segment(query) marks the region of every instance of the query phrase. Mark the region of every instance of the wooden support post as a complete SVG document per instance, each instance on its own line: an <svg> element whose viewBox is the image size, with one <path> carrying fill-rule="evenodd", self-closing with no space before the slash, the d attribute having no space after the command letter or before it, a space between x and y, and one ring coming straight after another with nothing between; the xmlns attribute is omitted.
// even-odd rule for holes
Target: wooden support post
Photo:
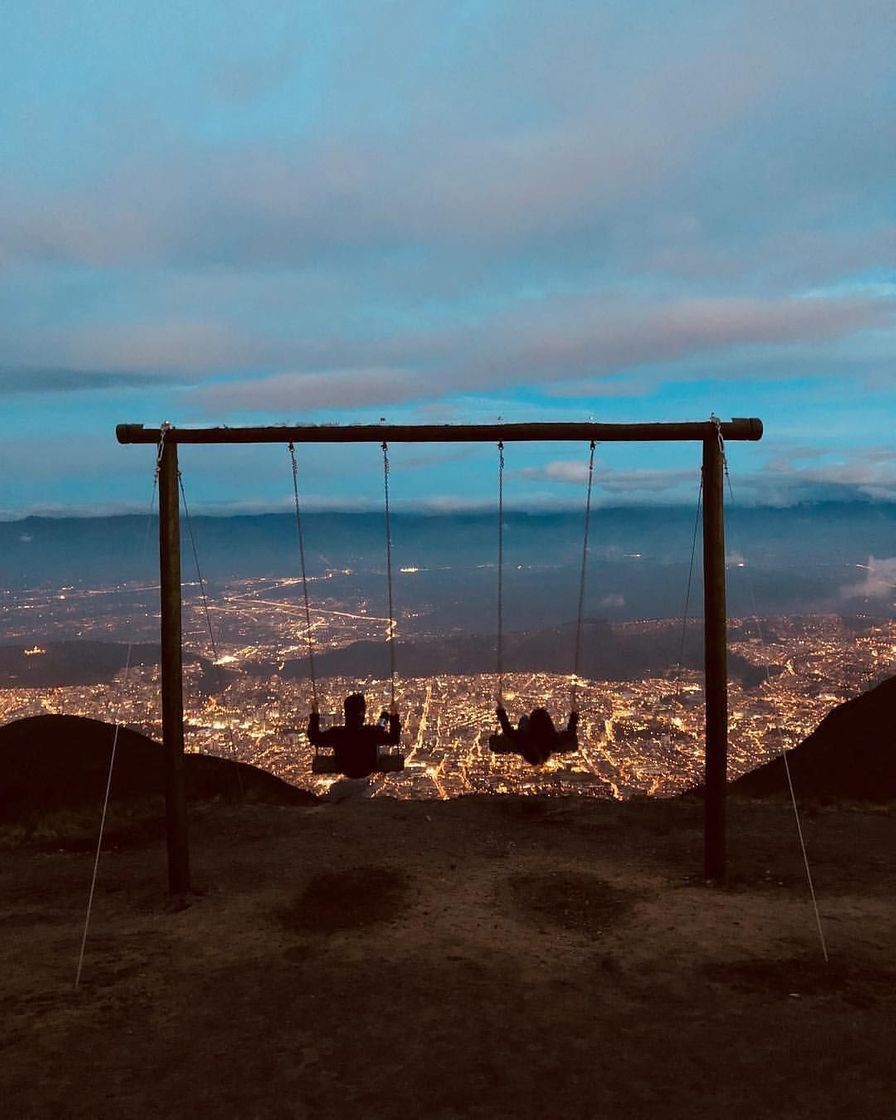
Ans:
<svg viewBox="0 0 896 1120"><path fill-rule="evenodd" d="M725 808L727 773L727 647L726 568L724 525L724 454L720 435L703 441L703 539L705 682L705 794L704 817L704 869L706 878L716 880L724 877L726 861Z"/></svg>
<svg viewBox="0 0 896 1120"><path fill-rule="evenodd" d="M190 883L184 766L181 583L179 505L179 481L177 447L173 441L164 444L160 465L159 496L161 599L161 674L162 730L164 753L169 891L173 894L189 891Z"/></svg>

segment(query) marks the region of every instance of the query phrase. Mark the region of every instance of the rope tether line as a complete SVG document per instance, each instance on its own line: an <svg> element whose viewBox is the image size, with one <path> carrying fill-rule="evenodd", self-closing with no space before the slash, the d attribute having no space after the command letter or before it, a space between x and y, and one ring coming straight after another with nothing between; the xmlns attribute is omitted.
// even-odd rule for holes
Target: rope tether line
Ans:
<svg viewBox="0 0 896 1120"><path fill-rule="evenodd" d="M503 491L505 462L503 441L498 442L498 526L497 597L497 635L496 646L497 668L497 689L496 698L499 705L503 705L503 519Z"/></svg>
<svg viewBox="0 0 896 1120"><path fill-rule="evenodd" d="M293 485L295 518L303 593L305 620L305 637L314 708L318 709L318 697L315 671L314 652L305 554L298 481L298 466L293 441L288 446L291 462Z"/></svg>
<svg viewBox="0 0 896 1120"><path fill-rule="evenodd" d="M98 874L98 870L111 791L111 787L120 731L122 724L120 719L116 719L115 723L98 836L93 865L83 930L80 945L74 987L77 992L80 985ZM145 560L148 550L151 529L161 469L165 436L170 427L166 421L161 426L143 548L142 560ZM133 629L128 645L122 678L123 688L126 688L130 672L133 647L135 642L135 635Z"/></svg>
<svg viewBox="0 0 896 1120"><path fill-rule="evenodd" d="M782 744L781 755L785 771L807 883L813 909L820 945L825 963L829 963L829 955L809 861L786 749ZM762 645L766 643L757 607L751 570L747 565L746 570L753 611L753 616ZM717 428L725 478L728 485L729 496L733 505L734 495L720 428L720 423L716 417L711 417ZM771 676L768 664L765 664L766 683L770 682Z"/></svg>
<svg viewBox="0 0 896 1120"><path fill-rule="evenodd" d="M581 642L587 566L589 550L589 536L595 453L596 444L593 439L590 443L584 523L583 545L578 597L574 658L570 708L576 710L581 651Z"/></svg>
<svg viewBox="0 0 896 1120"><path fill-rule="evenodd" d="M701 471L696 505L688 576L682 622L682 627L678 660L676 668L676 696L680 699L681 687L681 679L691 596L697 542L701 519L703 494L703 479Z"/></svg>
<svg viewBox="0 0 896 1120"><path fill-rule="evenodd" d="M214 663L219 670L218 679L219 687L224 680L224 675L218 666L219 654L211 619L205 581L201 569L195 537L181 472L178 469L177 478L193 559L199 583L205 621ZM228 718L227 727L231 758L234 762L238 762L232 720ZM237 767L236 772L241 795L245 792L242 771Z"/></svg>
<svg viewBox="0 0 896 1120"><path fill-rule="evenodd" d="M393 603L392 561L392 546L389 478L390 470L387 442L383 441L382 445L383 457L386 550L387 570L388 600L388 618L387 641L390 657L390 691L391 709L395 710L396 698L395 675L395 625Z"/></svg>

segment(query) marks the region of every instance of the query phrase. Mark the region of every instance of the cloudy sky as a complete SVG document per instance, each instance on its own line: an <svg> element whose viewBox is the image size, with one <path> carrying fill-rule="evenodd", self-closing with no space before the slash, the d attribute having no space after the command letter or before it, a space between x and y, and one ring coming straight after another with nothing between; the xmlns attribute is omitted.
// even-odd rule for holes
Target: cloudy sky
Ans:
<svg viewBox="0 0 896 1120"><path fill-rule="evenodd" d="M0 517L37 511L141 509L151 492L152 450L115 444L116 422L191 425L328 421L655 420L757 415L766 423L765 441L730 448L735 497L778 504L823 497L896 499L896 62L896 7L891 0L712 0L679 4L560 0L308 0L304 2L8 0L0 16ZM289 498L291 481L283 448L183 450L184 480L197 508L276 507ZM494 501L494 448L395 447L395 501L448 507ZM598 497L604 502L687 501L695 490L696 447L615 445L600 451ZM309 448L301 466L309 503L361 506L377 500L377 448ZM548 445L512 448L507 489L523 505L578 502L585 449Z"/></svg>

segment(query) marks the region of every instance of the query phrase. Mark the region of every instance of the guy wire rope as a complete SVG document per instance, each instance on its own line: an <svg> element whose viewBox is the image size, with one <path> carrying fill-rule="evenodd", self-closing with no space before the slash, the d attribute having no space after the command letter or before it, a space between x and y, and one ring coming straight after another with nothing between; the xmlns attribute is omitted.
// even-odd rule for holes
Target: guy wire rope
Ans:
<svg viewBox="0 0 896 1120"><path fill-rule="evenodd" d="M694 519L689 566L682 620L681 635L679 645L679 651L673 680L675 688L674 693L676 704L680 707L682 691L682 673L692 588L698 534L701 522L703 491L703 477L701 469ZM667 732L661 736L661 741L665 749L670 747L671 735Z"/></svg>
<svg viewBox="0 0 896 1120"><path fill-rule="evenodd" d="M703 479L701 470L693 528L692 541L688 576L683 614L678 660L676 668L676 696L680 698L681 686L681 674L685 649L687 628L693 580L693 575L697 541L701 517L703 493Z"/></svg>
<svg viewBox="0 0 896 1120"><path fill-rule="evenodd" d="M582 558L579 585L573 672L571 687L571 710L576 710L577 692L581 652L581 641L587 565L589 550L589 535L595 452L596 445L594 439L590 443L584 525Z"/></svg>
<svg viewBox="0 0 896 1120"><path fill-rule="evenodd" d="M218 666L219 654L212 624L205 581L201 569L192 520L187 502L182 473L178 469L177 478L194 564L199 582L201 598L209 641L215 665ZM227 727L231 759L235 764L239 762L233 730L232 720L228 718ZM245 793L242 771L237 764L236 774L241 796ZM219 672L219 685L224 678L223 673Z"/></svg>
<svg viewBox="0 0 896 1120"><path fill-rule="evenodd" d="M107 815L121 724L120 718L116 718L98 835L84 924L80 946L74 985L75 990L79 990L92 911L105 826ZM141 564L146 557L159 481L165 436L169 426L165 421L161 426L145 535L141 559ZM133 629L128 646L123 674L123 685L126 686L130 672L132 652L135 639Z"/></svg>
<svg viewBox="0 0 896 1120"><path fill-rule="evenodd" d="M830 963L825 935L803 832L801 820L786 749L782 745L781 756L785 772L805 872L821 948L825 964ZM734 496L720 421L713 416L713 420L716 426L725 479L727 483L729 496L733 505ZM755 590L749 565L746 569L754 620L763 646L765 641L756 603ZM766 662L765 667L766 684L770 682L771 677L769 667Z"/></svg>
<svg viewBox="0 0 896 1120"><path fill-rule="evenodd" d="M389 479L390 471L387 441L382 442L384 474L384 495L388 597L388 619L387 642L389 647L390 661L390 692L391 710L395 711L395 628L393 604L392 565L392 547Z"/></svg>
<svg viewBox="0 0 896 1120"><path fill-rule="evenodd" d="M291 462L293 484L295 517L302 584L306 627L305 634L314 709L318 709L318 696L316 682L314 654L305 553L299 494L298 477L298 465L293 442L289 442L288 446Z"/></svg>

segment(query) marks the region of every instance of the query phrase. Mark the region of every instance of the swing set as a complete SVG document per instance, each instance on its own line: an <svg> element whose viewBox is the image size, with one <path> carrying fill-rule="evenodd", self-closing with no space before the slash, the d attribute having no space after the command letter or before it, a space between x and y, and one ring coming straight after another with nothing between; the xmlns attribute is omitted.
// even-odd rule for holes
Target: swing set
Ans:
<svg viewBox="0 0 896 1120"><path fill-rule="evenodd" d="M535 765L545 761L552 752L574 750L578 744L573 730L558 735L549 721L544 744L539 743L535 730L529 727L529 716L522 716L520 731L508 728L489 738L490 749L497 754L518 753ZM290 441L288 448L291 464L296 532L305 621L305 639L313 712L319 712L313 636L299 484L299 469L294 443ZM504 486L505 462L503 441L498 442L498 521L496 678L497 684L495 699L499 709L503 710L504 644L503 606L504 540ZM589 452L582 552L575 633L573 670L570 679L570 710L576 711L579 674L592 493L596 444L592 439ZM382 442L388 613L386 641L389 652L390 710L396 712L395 629L392 568L391 505L390 500L388 443ZM333 775L345 772L335 751L322 752L319 732L317 726L311 735L313 748L312 774ZM399 772L404 769L405 756L402 751L380 751L369 762L371 773ZM189 528L189 520L182 481L181 494ZM542 728L547 713L540 709ZM389 714L384 712L381 721Z"/></svg>
<svg viewBox="0 0 896 1120"><path fill-rule="evenodd" d="M315 711L318 707L313 642L295 445L316 443L380 443L383 452L386 552L389 613L387 635L392 706L395 711L395 628L393 599L388 447L390 443L496 442L499 455L497 700L501 708L503 687L503 507L504 445L508 442L579 442L590 444L584 534L571 691L571 709L576 707L595 447L598 442L701 442L702 450L705 701L704 873L707 879L722 879L725 871L725 792L727 776L727 638L724 506L725 440L756 441L763 437L761 420L741 417L724 423L714 416L707 421L639 424L553 423L454 425L339 425L178 429L166 423L157 429L126 423L115 428L118 443L154 445L157 450L160 550L162 736L164 752L169 892L178 894L190 889L184 769L182 610L178 444L287 444L291 456L297 537L304 601L307 652ZM316 749L312 767L317 774L341 772L337 761ZM375 769L394 771L404 767L401 752L379 755Z"/></svg>

